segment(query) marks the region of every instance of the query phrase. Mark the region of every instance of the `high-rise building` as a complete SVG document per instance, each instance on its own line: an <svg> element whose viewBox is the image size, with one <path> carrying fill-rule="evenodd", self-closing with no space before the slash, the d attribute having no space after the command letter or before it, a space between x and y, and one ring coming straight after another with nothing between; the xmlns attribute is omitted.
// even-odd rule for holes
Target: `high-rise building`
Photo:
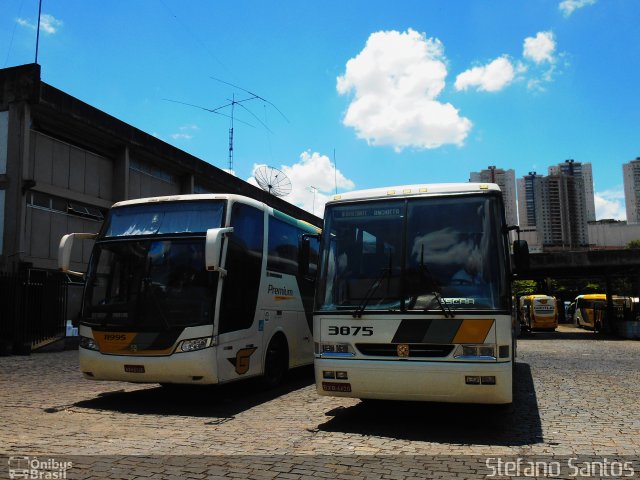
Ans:
<svg viewBox="0 0 640 480"><path fill-rule="evenodd" d="M543 177L535 172L529 172L529 174L518 180L518 204L519 224L521 228L526 227L536 227L536 190L539 194L539 188L535 185L540 182Z"/></svg>
<svg viewBox="0 0 640 480"><path fill-rule="evenodd" d="M543 246L550 247L576 248L589 245L586 214L584 206L585 200L584 186L581 177L570 175L559 174L543 177L540 182L536 202L536 224L541 234Z"/></svg>
<svg viewBox="0 0 640 480"><path fill-rule="evenodd" d="M505 170L492 165L487 168L478 172L470 172L470 182L483 183L495 183L500 187L502 194L505 207L506 220L508 225L518 225L517 212L516 193L515 172L513 169Z"/></svg>
<svg viewBox="0 0 640 480"><path fill-rule="evenodd" d="M576 177L581 180L583 187L585 200L583 205L585 212L587 222L596 220L594 195L592 167L590 163L575 162L572 158L564 162L554 166L549 167L548 171L549 175L560 175Z"/></svg>
<svg viewBox="0 0 640 480"><path fill-rule="evenodd" d="M640 157L639 157L623 165L623 174L624 188L627 222L629 224L636 224L640 223Z"/></svg>
<svg viewBox="0 0 640 480"><path fill-rule="evenodd" d="M546 177L532 172L518 180L518 199L520 223L520 228L537 229L537 237L545 248L576 248L588 245L587 212L587 194L584 184L584 177L591 178L590 165L577 171L573 169L574 162L567 162L567 166L563 164L549 169L550 174Z"/></svg>

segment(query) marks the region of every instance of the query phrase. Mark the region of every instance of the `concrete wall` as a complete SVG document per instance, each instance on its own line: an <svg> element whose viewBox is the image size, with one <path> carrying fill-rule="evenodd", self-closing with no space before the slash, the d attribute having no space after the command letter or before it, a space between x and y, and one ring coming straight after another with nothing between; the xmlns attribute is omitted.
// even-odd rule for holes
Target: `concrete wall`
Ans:
<svg viewBox="0 0 640 480"><path fill-rule="evenodd" d="M640 224L610 223L590 223L588 226L590 244L599 247L626 247L629 242L633 240L640 240Z"/></svg>

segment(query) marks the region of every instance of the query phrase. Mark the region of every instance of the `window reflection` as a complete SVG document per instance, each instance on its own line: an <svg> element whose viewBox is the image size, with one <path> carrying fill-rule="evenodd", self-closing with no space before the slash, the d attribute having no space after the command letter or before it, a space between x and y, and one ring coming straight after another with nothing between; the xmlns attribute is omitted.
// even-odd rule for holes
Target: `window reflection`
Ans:
<svg viewBox="0 0 640 480"><path fill-rule="evenodd" d="M349 205L329 206L325 214L327 219L324 232L325 245L318 286L318 306L324 310L361 308L364 302L366 309L440 310L442 302L452 309L502 309L506 300L506 250L502 232L503 221L498 197L483 195L468 196L422 198Z"/></svg>

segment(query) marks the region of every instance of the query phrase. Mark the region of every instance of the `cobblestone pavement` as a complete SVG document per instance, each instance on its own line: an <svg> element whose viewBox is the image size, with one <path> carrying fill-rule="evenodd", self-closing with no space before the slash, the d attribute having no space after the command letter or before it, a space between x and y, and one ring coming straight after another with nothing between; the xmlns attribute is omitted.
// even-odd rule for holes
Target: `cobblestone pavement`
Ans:
<svg viewBox="0 0 640 480"><path fill-rule="evenodd" d="M265 392L251 382L219 387L168 391L158 386L83 380L78 370L77 350L0 358L0 455L75 460L67 478L170 478L344 478L422 478L428 469L431 478L469 478L487 473L485 458L502 457L612 458L635 459L635 476L640 472L640 341L618 340L562 325L558 332L530 333L518 340L516 397L512 407L387 402L362 403L358 400L316 396L311 369L298 370L281 389ZM0 479L6 473L1 460Z"/></svg>

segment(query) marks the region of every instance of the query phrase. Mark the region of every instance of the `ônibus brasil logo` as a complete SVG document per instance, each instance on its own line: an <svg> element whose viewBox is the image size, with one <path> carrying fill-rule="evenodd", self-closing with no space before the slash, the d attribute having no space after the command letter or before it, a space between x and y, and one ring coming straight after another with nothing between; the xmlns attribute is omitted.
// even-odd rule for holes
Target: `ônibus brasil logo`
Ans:
<svg viewBox="0 0 640 480"><path fill-rule="evenodd" d="M8 458L9 479L49 479L53 480L66 479L68 470L72 468L72 462L68 461L60 461L52 458L42 459L36 457L20 456L12 456Z"/></svg>

